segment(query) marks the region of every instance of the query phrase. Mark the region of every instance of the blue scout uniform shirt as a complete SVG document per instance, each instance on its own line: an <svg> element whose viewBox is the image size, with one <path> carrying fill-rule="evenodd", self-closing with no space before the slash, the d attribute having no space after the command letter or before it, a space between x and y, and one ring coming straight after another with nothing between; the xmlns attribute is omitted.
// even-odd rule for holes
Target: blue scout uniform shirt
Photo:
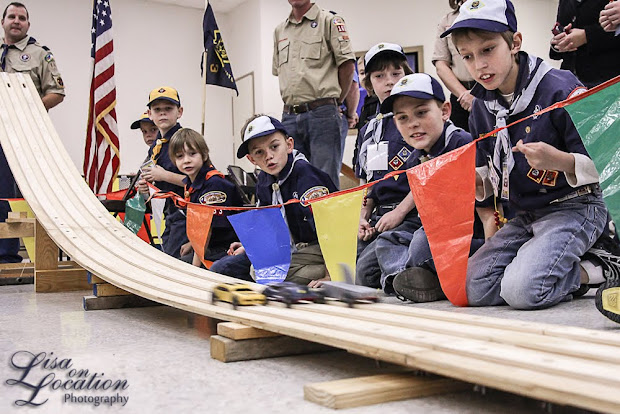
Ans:
<svg viewBox="0 0 620 414"><path fill-rule="evenodd" d="M313 166L305 160L297 160L293 165L293 155L289 154L287 164L278 176L283 177L291 171L290 175L280 186L282 198L285 202L291 199L308 200L337 191L329 175ZM294 203L285 206L287 222L294 243L309 243L317 241L317 236L311 208L305 207L300 203ZM277 182L277 178L263 171L258 176L256 190L259 206L272 205L272 185Z"/></svg>
<svg viewBox="0 0 620 414"><path fill-rule="evenodd" d="M162 144L160 152L155 157L155 163L168 171L178 174L182 174L178 169L175 164L170 158L168 153L169 141L176 131L180 129L181 125L178 123L165 134L164 138L168 140L168 142ZM173 192L183 197L183 187L163 181L157 181L152 184L164 192ZM170 215L179 209L174 204L170 199L166 199L166 203L164 211L166 215ZM161 139L161 133L158 132L156 141L153 144L149 149L148 154L151 158L154 149L157 145L157 140Z"/></svg>
<svg viewBox="0 0 620 414"><path fill-rule="evenodd" d="M536 170L531 168L523 154L517 152L513 153L515 165L509 176L509 205L521 210L533 210L547 206L550 202L574 191L567 181L564 173L558 171ZM566 109L560 108L526 120L508 129L512 146L522 139L524 143L533 142L544 142L562 151L583 154L589 156L579 135ZM529 105L523 112L509 115L507 124L530 115L555 103L564 100L574 91L582 85L572 73L563 70L551 69L541 80ZM496 99L505 107L510 107L497 91L488 91L478 84L470 92L478 99L474 100L469 120L471 134L475 137L481 136L495 129L495 116L486 109L483 100L490 101ZM519 52L519 69L514 98L525 88L538 66L530 73L528 65L528 55L524 52ZM476 166L489 166L488 157L493 157L495 142L495 137L490 137L478 142ZM492 201L488 199L477 205L492 205ZM500 188L502 172L495 168L500 180Z"/></svg>
<svg viewBox="0 0 620 414"><path fill-rule="evenodd" d="M182 181L185 183L185 200L198 204L217 206L235 207L244 205L241 198L234 185L223 177L224 176L211 165L203 164L194 181L190 182L189 176ZM228 248L232 242L238 241L236 234L226 216L232 212L224 212L224 215L214 215L212 222L212 231L209 246L216 247L220 246Z"/></svg>

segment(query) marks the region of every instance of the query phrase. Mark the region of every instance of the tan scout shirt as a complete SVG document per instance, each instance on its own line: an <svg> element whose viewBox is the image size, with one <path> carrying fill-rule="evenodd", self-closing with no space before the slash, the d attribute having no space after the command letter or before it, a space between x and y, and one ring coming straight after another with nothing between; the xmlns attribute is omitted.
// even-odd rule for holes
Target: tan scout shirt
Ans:
<svg viewBox="0 0 620 414"><path fill-rule="evenodd" d="M44 49L37 41L33 44L27 44L31 36L26 36L25 38L9 47L6 58L5 71L11 73L17 72L28 73L31 77L38 92L41 97L51 93L65 95L64 84L51 51ZM4 44L4 38L2 38L2 44Z"/></svg>
<svg viewBox="0 0 620 414"><path fill-rule="evenodd" d="M458 13L450 12L440 20L438 26L436 40L432 57L432 62L434 65L437 60L445 61L449 63L456 77L461 81L472 81L473 79L467 70L458 51L452 41L451 34L443 38L439 36L451 26L458 15Z"/></svg>
<svg viewBox="0 0 620 414"><path fill-rule="evenodd" d="M327 11L321 10L315 3L298 24L291 16L275 28L274 37L273 74L279 78L280 89L282 98L285 104L294 105L313 101L322 98L340 98L341 90L338 80L338 68L343 62L356 59L351 47L349 36L342 18Z"/></svg>

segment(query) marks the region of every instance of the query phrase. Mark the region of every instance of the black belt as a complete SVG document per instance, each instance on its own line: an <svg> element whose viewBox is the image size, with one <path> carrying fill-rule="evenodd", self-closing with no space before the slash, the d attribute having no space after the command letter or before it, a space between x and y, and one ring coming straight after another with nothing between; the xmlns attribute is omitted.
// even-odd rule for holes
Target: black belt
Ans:
<svg viewBox="0 0 620 414"><path fill-rule="evenodd" d="M327 105L331 105L338 106L337 99L335 98L322 98L313 101L296 105L289 105L285 104L283 108L283 112L290 114L298 114L307 112L315 109L319 107Z"/></svg>
<svg viewBox="0 0 620 414"><path fill-rule="evenodd" d="M599 183L595 184L591 184L583 186L572 192L566 195L556 199L549 203L556 203L561 202L581 196L588 194L599 192L601 191Z"/></svg>

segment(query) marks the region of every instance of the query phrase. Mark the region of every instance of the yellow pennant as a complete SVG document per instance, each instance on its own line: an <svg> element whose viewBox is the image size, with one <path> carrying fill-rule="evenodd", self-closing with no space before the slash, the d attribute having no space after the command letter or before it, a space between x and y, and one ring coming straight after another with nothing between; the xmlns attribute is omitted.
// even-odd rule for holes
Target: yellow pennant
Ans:
<svg viewBox="0 0 620 414"><path fill-rule="evenodd" d="M27 218L34 218L34 214L27 203L24 199L15 199L8 202L13 212L27 212ZM27 252L31 262L35 263L34 237L27 237L22 239Z"/></svg>
<svg viewBox="0 0 620 414"><path fill-rule="evenodd" d="M360 190L312 203L312 208L317 230L318 239L324 259L332 280L339 281L346 281L340 265L345 264L354 271L356 267L357 237L362 202L364 190Z"/></svg>

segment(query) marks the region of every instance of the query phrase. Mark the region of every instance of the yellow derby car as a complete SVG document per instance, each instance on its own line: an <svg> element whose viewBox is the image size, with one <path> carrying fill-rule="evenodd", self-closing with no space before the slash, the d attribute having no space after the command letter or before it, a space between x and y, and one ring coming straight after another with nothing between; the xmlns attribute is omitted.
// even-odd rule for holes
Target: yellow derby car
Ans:
<svg viewBox="0 0 620 414"><path fill-rule="evenodd" d="M212 294L212 303L214 304L218 301L227 302L232 304L234 309L239 305L263 305L267 303L266 297L261 293L254 291L248 284L242 283L221 283L216 286Z"/></svg>

